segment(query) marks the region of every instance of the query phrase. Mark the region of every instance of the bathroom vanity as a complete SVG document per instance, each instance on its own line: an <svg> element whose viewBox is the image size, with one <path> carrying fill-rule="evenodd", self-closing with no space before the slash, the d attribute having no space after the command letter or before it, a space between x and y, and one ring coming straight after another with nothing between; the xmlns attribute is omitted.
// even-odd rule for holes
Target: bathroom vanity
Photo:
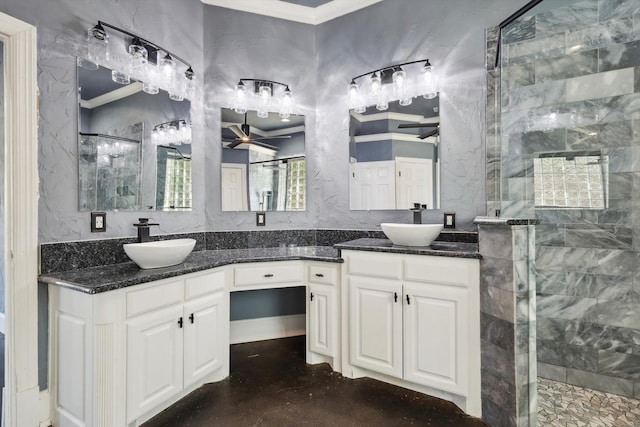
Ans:
<svg viewBox="0 0 640 427"><path fill-rule="evenodd" d="M229 375L229 296L234 291L306 286L307 363L326 363L349 378L367 376L453 401L471 415L480 415L480 380L478 282L479 278L477 245L435 243L429 248L394 248L387 239L362 239L332 247L301 247L195 251L179 266L142 271L131 262L40 276L40 280L49 284L51 420L58 426L137 426L205 383L222 380Z"/></svg>

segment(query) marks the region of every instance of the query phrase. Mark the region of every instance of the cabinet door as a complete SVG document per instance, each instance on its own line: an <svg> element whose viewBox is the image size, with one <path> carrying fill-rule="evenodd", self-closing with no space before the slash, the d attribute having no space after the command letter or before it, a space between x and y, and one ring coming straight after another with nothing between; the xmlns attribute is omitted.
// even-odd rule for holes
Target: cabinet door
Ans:
<svg viewBox="0 0 640 427"><path fill-rule="evenodd" d="M128 363L127 384L128 395L127 416L129 422L157 406L167 399L182 390L183 360L183 333L178 321L183 316L182 305L163 309L133 318L127 322Z"/></svg>
<svg viewBox="0 0 640 427"><path fill-rule="evenodd" d="M402 286L397 282L378 280L371 278L362 278L351 276L349 280L350 328L351 364L357 366L400 378L402 377Z"/></svg>
<svg viewBox="0 0 640 427"><path fill-rule="evenodd" d="M309 322L307 336L309 341L310 351L332 357L335 356L335 319L336 315L335 298L335 289L331 286L327 285L311 284L309 287Z"/></svg>
<svg viewBox="0 0 640 427"><path fill-rule="evenodd" d="M224 352L228 350L228 342L225 330L229 328L225 299L226 292L222 290L214 294L197 299L184 305L184 388L188 387L203 377L213 372L222 366L224 359Z"/></svg>
<svg viewBox="0 0 640 427"><path fill-rule="evenodd" d="M405 379L417 383L465 396L468 394L467 385L468 374L467 370L468 340L467 316L468 314L466 289L430 284L404 284L404 346Z"/></svg>

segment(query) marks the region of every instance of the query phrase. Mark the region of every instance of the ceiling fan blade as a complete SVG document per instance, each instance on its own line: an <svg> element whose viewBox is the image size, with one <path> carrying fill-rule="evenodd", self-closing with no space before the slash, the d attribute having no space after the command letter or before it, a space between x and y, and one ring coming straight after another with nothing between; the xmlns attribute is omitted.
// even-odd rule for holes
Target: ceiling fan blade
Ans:
<svg viewBox="0 0 640 427"><path fill-rule="evenodd" d="M232 142L225 147L228 148L232 149L239 145L244 141L241 140L234 140L236 141Z"/></svg>
<svg viewBox="0 0 640 427"><path fill-rule="evenodd" d="M439 134L439 129L435 129L425 133L418 136L419 139L423 140L429 137Z"/></svg>
<svg viewBox="0 0 640 427"><path fill-rule="evenodd" d="M277 139L289 139L292 137L289 135L285 135L283 136L259 137L255 138L251 138L251 140L256 141L262 140Z"/></svg>
<svg viewBox="0 0 640 427"><path fill-rule="evenodd" d="M268 144L254 140L253 139L250 143L261 147L266 148L276 151L280 150L278 149L280 148L269 144Z"/></svg>
<svg viewBox="0 0 640 427"><path fill-rule="evenodd" d="M439 122L435 122L437 123L411 123L399 124L398 127L399 129L406 128L414 128L435 127L439 127Z"/></svg>

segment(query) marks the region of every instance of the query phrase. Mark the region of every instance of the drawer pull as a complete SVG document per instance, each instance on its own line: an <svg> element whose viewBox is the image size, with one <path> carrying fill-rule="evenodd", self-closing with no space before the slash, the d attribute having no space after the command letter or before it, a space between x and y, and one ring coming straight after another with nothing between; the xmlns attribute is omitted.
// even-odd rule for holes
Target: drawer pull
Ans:
<svg viewBox="0 0 640 427"><path fill-rule="evenodd" d="M321 278L325 277L324 276L324 274L320 273L316 273L315 276Z"/></svg>
<svg viewBox="0 0 640 427"><path fill-rule="evenodd" d="M178 321L179 328L183 328L183 317L180 317Z"/></svg>
<svg viewBox="0 0 640 427"><path fill-rule="evenodd" d="M313 297L314 297L313 293L310 293L310 301L313 301Z"/></svg>
<svg viewBox="0 0 640 427"><path fill-rule="evenodd" d="M194 316L194 315L192 312L189 317L190 323L193 324L195 319Z"/></svg>
<svg viewBox="0 0 640 427"><path fill-rule="evenodd" d="M265 279L266 278L270 278L274 277L274 275L270 273L266 274L264 274Z"/></svg>
<svg viewBox="0 0 640 427"><path fill-rule="evenodd" d="M410 296L408 295L406 295L407 304L410 305Z"/></svg>
<svg viewBox="0 0 640 427"><path fill-rule="evenodd" d="M398 298L397 292L394 292L394 302L396 302L397 304Z"/></svg>

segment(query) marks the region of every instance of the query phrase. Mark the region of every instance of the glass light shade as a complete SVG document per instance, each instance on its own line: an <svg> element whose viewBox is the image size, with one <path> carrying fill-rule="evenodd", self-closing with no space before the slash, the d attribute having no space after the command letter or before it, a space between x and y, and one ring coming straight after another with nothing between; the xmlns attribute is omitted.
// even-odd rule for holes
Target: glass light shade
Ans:
<svg viewBox="0 0 640 427"><path fill-rule="evenodd" d="M131 71L134 76L139 78L144 79L146 76L148 57L148 51L143 45L139 44L131 44L128 48Z"/></svg>
<svg viewBox="0 0 640 427"><path fill-rule="evenodd" d="M262 118L267 118L269 114L268 111L261 108L259 108L256 113L257 117Z"/></svg>
<svg viewBox="0 0 640 427"><path fill-rule="evenodd" d="M150 94L159 94L159 75L158 71L157 66L151 63L147 62L146 67L146 76L143 82L143 92Z"/></svg>
<svg viewBox="0 0 640 427"><path fill-rule="evenodd" d="M279 115L282 119L288 119L291 114L292 104L293 106L292 93L287 87L282 94L281 104L280 108Z"/></svg>
<svg viewBox="0 0 640 427"><path fill-rule="evenodd" d="M382 84L380 76L377 73L372 75L370 85L370 94L374 99L379 97L381 96L382 88Z"/></svg>
<svg viewBox="0 0 640 427"><path fill-rule="evenodd" d="M422 79L423 97L426 99L434 99L437 95L437 91L435 85L435 80L432 69L431 65L425 65L421 71L422 75Z"/></svg>
<svg viewBox="0 0 640 427"><path fill-rule="evenodd" d="M360 95L359 97L359 86L357 83L353 82L349 85L348 94L348 108L350 109L354 109L358 107Z"/></svg>
<svg viewBox="0 0 640 427"><path fill-rule="evenodd" d="M109 37L107 33L97 31L95 26L88 29L87 46L87 55L89 60L98 64L108 62L109 58L109 52L108 48L109 44ZM100 38L96 37L97 34Z"/></svg>
<svg viewBox="0 0 640 427"><path fill-rule="evenodd" d="M169 98L174 101L183 101L184 99L184 97L181 92L176 91L176 92L171 91L170 93L169 91Z"/></svg>
<svg viewBox="0 0 640 427"><path fill-rule="evenodd" d="M247 109L246 91L246 87L241 81L235 87L235 94L234 105L233 109L236 113L241 114L246 113Z"/></svg>
<svg viewBox="0 0 640 427"><path fill-rule="evenodd" d="M387 101L381 98L377 103L376 105L376 109L380 111L384 111L388 109L389 107L389 105Z"/></svg>
<svg viewBox="0 0 640 427"><path fill-rule="evenodd" d="M77 60L77 66L87 70L94 71L98 69L99 65L95 62L85 58L78 57Z"/></svg>
<svg viewBox="0 0 640 427"><path fill-rule="evenodd" d="M126 85L130 83L130 79L129 75L116 70L112 70L112 80L116 83Z"/></svg>
<svg viewBox="0 0 640 427"><path fill-rule="evenodd" d="M159 62L159 72L160 82L159 86L163 88L168 89L172 88L174 83L175 67L175 62L169 54L166 54Z"/></svg>
<svg viewBox="0 0 640 427"><path fill-rule="evenodd" d="M367 107L360 105L362 106L358 106L353 109L354 111L355 112L361 114L365 112Z"/></svg>
<svg viewBox="0 0 640 427"><path fill-rule="evenodd" d="M259 87L258 95L259 99L259 105L257 113L257 117L264 118L268 117L268 111L270 106L271 100L271 96L272 92L271 87L267 85L264 85Z"/></svg>

